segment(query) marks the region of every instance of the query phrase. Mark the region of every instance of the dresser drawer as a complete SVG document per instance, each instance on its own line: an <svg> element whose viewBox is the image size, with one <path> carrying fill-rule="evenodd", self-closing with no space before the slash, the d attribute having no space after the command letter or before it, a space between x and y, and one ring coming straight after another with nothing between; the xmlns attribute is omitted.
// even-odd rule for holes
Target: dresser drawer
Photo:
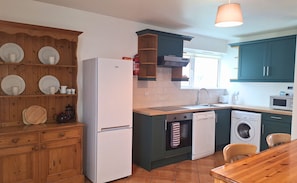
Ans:
<svg viewBox="0 0 297 183"><path fill-rule="evenodd" d="M81 132L81 128L71 128L69 129L61 130L45 131L41 133L41 142L56 140L66 139L71 138L81 138L82 133Z"/></svg>
<svg viewBox="0 0 297 183"><path fill-rule="evenodd" d="M27 133L25 134L16 134L10 135L0 136L0 148L12 147L17 146L23 145L34 144L38 143L38 133Z"/></svg>

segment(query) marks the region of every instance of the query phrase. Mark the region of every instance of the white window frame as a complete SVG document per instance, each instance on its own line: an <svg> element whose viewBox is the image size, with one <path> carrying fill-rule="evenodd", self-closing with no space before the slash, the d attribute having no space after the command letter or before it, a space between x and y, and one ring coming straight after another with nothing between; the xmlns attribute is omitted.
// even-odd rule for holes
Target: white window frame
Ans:
<svg viewBox="0 0 297 183"><path fill-rule="evenodd" d="M211 88L209 87L206 88L211 89L215 89L219 88L220 84L220 77L221 63L222 53L213 52L209 51L198 50L190 49L185 49L189 51L184 52L184 58L189 58L190 56L190 60L191 68L189 72L189 81L182 81L184 83L181 83L181 89L196 89L205 88L205 86L201 86L195 87L194 84L194 78L195 57L199 57L212 58L218 59L217 77L217 81L216 86ZM188 87L184 85L185 82L189 83ZM183 75L185 74L183 71Z"/></svg>

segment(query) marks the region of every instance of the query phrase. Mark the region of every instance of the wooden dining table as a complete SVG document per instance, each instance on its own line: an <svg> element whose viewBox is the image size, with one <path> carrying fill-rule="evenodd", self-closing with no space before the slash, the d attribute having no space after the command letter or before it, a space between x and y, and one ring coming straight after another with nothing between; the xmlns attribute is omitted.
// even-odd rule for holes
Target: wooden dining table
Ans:
<svg viewBox="0 0 297 183"><path fill-rule="evenodd" d="M294 140L289 143L278 146L268 149L250 157L236 161L236 162L228 164L212 169L210 173L214 179L214 183L297 183L297 140Z"/></svg>

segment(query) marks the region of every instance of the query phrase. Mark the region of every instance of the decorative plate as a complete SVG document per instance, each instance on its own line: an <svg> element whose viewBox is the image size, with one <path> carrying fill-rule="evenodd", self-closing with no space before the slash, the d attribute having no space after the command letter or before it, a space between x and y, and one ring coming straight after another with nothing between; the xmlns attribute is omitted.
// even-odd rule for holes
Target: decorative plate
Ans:
<svg viewBox="0 0 297 183"><path fill-rule="evenodd" d="M55 92L57 92L60 86L60 84L59 80L55 77L51 75L47 75L43 77L39 80L39 89L45 94L50 94L50 87L53 86L57 89L56 90Z"/></svg>
<svg viewBox="0 0 297 183"><path fill-rule="evenodd" d="M16 86L17 88L18 86L18 95L22 93L25 89L25 84L24 79L17 75L9 75L5 77L4 78L1 82L1 88L5 94L6 93L8 95L13 95L12 91L12 87Z"/></svg>
<svg viewBox="0 0 297 183"><path fill-rule="evenodd" d="M22 48L18 45L14 43L7 43L3 45L2 45L0 49L0 56L3 61L8 62L13 62L18 63L22 61L24 57L24 52ZM14 54L14 60L11 60L11 54Z"/></svg>
<svg viewBox="0 0 297 183"><path fill-rule="evenodd" d="M41 63L46 64L50 64L49 59L50 57L54 57L55 59L55 63L53 64L57 64L59 62L60 58L60 56L57 50L54 48L50 46L45 46L40 49L38 53L38 57Z"/></svg>

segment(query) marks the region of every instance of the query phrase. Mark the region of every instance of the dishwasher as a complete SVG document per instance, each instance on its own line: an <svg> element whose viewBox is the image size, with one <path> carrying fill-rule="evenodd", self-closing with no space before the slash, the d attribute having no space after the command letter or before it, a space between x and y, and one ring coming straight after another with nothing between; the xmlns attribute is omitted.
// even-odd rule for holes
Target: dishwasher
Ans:
<svg viewBox="0 0 297 183"><path fill-rule="evenodd" d="M215 151L215 112L213 111L207 111L205 112L201 112L193 113L192 126L192 160L193 160L205 157L214 153Z"/></svg>

